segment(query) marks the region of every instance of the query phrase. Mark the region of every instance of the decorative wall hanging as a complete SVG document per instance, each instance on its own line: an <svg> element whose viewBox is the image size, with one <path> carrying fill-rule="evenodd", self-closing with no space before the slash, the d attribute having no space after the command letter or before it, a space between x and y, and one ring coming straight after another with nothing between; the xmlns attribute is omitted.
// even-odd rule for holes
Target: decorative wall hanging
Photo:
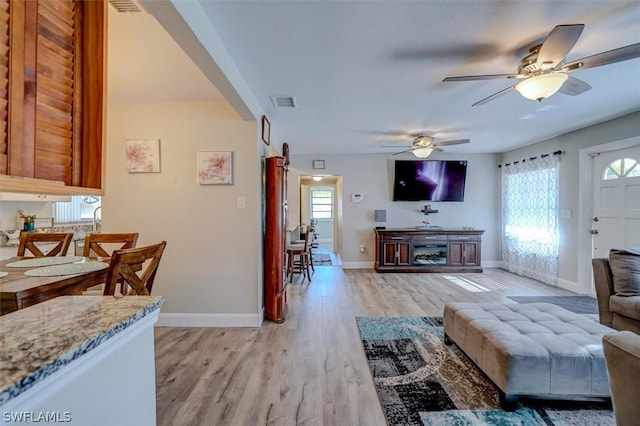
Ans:
<svg viewBox="0 0 640 426"><path fill-rule="evenodd" d="M268 145L270 145L270 123L266 116L262 115L262 140Z"/></svg>
<svg viewBox="0 0 640 426"><path fill-rule="evenodd" d="M313 159L312 164L313 169L325 169L325 161L323 160L314 160Z"/></svg>
<svg viewBox="0 0 640 426"><path fill-rule="evenodd" d="M148 140L126 140L126 153L127 173L156 173L160 172L160 139L150 139Z"/></svg>
<svg viewBox="0 0 640 426"><path fill-rule="evenodd" d="M229 151L219 151L199 150L197 154L198 176L198 182L202 185L221 185L233 183L233 152Z"/></svg>

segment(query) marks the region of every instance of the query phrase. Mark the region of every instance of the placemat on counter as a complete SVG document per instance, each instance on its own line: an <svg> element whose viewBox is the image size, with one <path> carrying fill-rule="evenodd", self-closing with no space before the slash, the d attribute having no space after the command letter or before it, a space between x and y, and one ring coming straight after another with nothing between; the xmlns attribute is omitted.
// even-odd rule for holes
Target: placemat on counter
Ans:
<svg viewBox="0 0 640 426"><path fill-rule="evenodd" d="M0 278L2 278L8 275L8 272L2 271L0 271Z"/></svg>
<svg viewBox="0 0 640 426"><path fill-rule="evenodd" d="M35 277L44 277L76 274L96 271L108 268L109 264L99 261L89 261L87 262L81 262L66 264L49 266L25 271L24 275Z"/></svg>
<svg viewBox="0 0 640 426"><path fill-rule="evenodd" d="M36 257L27 259L23 259L18 261L12 262L4 266L9 267L18 267L22 268L27 267L41 267L54 265L58 265L77 262L84 258L80 256L51 256L49 257Z"/></svg>

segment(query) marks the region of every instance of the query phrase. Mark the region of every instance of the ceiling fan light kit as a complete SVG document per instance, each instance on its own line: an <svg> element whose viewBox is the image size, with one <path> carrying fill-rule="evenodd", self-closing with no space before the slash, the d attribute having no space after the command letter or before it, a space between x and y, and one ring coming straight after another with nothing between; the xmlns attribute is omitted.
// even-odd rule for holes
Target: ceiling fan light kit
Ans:
<svg viewBox="0 0 640 426"><path fill-rule="evenodd" d="M584 24L557 25L547 36L542 44L532 47L529 54L521 60L517 74L494 74L447 77L442 81L450 82L473 81L495 79L524 79L523 81L492 94L473 104L473 106L482 105L510 92L513 88L526 98L540 101L558 92L565 95L576 96L591 89L589 84L567 74L575 71L607 65L640 57L640 42L603 52L566 63L566 57L577 42L585 26Z"/></svg>
<svg viewBox="0 0 640 426"><path fill-rule="evenodd" d="M515 88L521 95L528 99L540 101L556 93L568 79L568 75L563 73L547 73L531 77L518 83Z"/></svg>
<svg viewBox="0 0 640 426"><path fill-rule="evenodd" d="M423 147L419 148L413 149L412 153L418 158L426 158L433 152L433 148L427 147Z"/></svg>

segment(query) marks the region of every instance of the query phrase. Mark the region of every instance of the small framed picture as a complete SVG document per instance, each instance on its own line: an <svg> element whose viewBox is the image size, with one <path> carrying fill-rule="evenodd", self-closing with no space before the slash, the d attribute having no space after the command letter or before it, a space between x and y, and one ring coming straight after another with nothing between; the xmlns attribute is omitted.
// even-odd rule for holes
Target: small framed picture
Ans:
<svg viewBox="0 0 640 426"><path fill-rule="evenodd" d="M270 145L270 123L266 116L264 114L262 117L262 139L266 145Z"/></svg>
<svg viewBox="0 0 640 426"><path fill-rule="evenodd" d="M198 150L197 155L198 184L203 185L228 185L233 183L233 152L229 151L220 151Z"/></svg>
<svg viewBox="0 0 640 426"><path fill-rule="evenodd" d="M128 173L160 173L160 139L149 139L147 140L126 140L126 164Z"/></svg>
<svg viewBox="0 0 640 426"><path fill-rule="evenodd" d="M315 169L325 169L325 161L323 160L313 160L312 163L312 168Z"/></svg>

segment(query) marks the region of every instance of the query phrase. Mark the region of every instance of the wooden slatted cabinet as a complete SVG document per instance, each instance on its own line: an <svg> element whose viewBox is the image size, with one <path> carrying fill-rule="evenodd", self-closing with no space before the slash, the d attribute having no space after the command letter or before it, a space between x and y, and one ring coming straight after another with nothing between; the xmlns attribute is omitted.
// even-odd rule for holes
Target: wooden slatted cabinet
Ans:
<svg viewBox="0 0 640 426"><path fill-rule="evenodd" d="M68 186L98 190L102 189L105 95L106 1L41 0L17 1L0 0L0 175L36 179L32 186L52 181ZM12 179L2 179L3 190L21 190L21 187L12 187ZM53 185L53 190L40 192L59 193Z"/></svg>

